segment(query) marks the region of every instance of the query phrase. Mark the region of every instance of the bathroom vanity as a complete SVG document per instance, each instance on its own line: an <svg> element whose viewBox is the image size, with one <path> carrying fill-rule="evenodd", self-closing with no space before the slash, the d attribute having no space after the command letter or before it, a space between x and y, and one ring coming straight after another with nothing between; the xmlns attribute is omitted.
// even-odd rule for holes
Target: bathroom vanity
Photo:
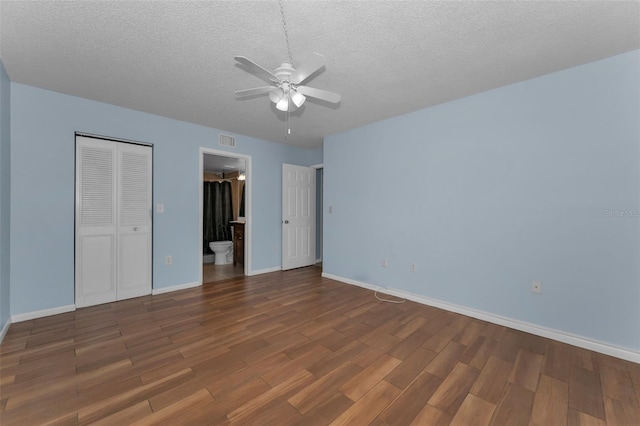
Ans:
<svg viewBox="0 0 640 426"><path fill-rule="evenodd" d="M233 265L244 265L244 244L245 222L235 221L229 222L233 227Z"/></svg>

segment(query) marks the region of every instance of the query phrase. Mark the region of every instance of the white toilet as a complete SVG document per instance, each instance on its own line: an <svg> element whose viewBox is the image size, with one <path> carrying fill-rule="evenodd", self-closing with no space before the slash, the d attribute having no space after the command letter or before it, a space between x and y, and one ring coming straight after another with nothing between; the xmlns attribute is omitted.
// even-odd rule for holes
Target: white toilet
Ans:
<svg viewBox="0 0 640 426"><path fill-rule="evenodd" d="M214 264L219 265L228 264L233 262L233 245L232 241L217 241L215 242L210 242L209 247L214 253L215 259Z"/></svg>

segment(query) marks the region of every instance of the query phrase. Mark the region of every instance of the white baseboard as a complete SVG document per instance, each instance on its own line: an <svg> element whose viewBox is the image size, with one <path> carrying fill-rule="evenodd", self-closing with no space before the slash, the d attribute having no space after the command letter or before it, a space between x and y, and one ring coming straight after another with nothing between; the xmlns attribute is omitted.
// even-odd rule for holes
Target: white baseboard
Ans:
<svg viewBox="0 0 640 426"><path fill-rule="evenodd" d="M158 288L154 288L152 291L152 295L157 295L185 289L201 286L202 284L198 282L190 282L192 283L187 283L166 287Z"/></svg>
<svg viewBox="0 0 640 426"><path fill-rule="evenodd" d="M260 275L263 274L275 272L283 270L282 269L281 265L276 267L263 269L259 270L251 271L248 273L248 276Z"/></svg>
<svg viewBox="0 0 640 426"><path fill-rule="evenodd" d="M63 313L72 312L76 310L76 305L67 305L54 308L31 312L20 314L12 315L11 320L12 323L22 322L24 321L55 315Z"/></svg>
<svg viewBox="0 0 640 426"><path fill-rule="evenodd" d="M407 292L402 290L386 288L357 281L323 272L321 276L352 285L402 298L426 305L457 313L514 329L554 340L597 352L634 362L640 363L640 352L583 337L562 331L548 328L486 312L465 307Z"/></svg>
<svg viewBox="0 0 640 426"><path fill-rule="evenodd" d="M5 324L0 332L0 345L8 331L11 324L12 324L11 319L12 318L8 318Z"/></svg>

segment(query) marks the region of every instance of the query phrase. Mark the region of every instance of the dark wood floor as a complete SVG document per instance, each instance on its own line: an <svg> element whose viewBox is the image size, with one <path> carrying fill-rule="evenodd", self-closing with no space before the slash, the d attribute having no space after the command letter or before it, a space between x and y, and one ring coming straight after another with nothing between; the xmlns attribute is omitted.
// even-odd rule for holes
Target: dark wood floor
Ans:
<svg viewBox="0 0 640 426"><path fill-rule="evenodd" d="M377 301L368 290L321 278L317 266L293 271L238 278L193 289L81 309L71 313L13 324L1 345L0 418L1 425L72 424L197 424L318 425L332 424L463 425L638 425L640 421L640 365L411 302L393 304Z"/></svg>

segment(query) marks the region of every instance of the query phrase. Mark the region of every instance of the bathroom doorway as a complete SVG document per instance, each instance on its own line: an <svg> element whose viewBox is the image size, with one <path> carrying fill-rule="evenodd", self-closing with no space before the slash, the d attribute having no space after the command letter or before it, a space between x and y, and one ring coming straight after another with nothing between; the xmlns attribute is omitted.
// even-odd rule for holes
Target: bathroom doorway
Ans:
<svg viewBox="0 0 640 426"><path fill-rule="evenodd" d="M246 275L250 270L250 231L247 224L250 223L250 173L251 157L243 155L205 148L200 148L200 207L201 263L201 283L204 284Z"/></svg>

